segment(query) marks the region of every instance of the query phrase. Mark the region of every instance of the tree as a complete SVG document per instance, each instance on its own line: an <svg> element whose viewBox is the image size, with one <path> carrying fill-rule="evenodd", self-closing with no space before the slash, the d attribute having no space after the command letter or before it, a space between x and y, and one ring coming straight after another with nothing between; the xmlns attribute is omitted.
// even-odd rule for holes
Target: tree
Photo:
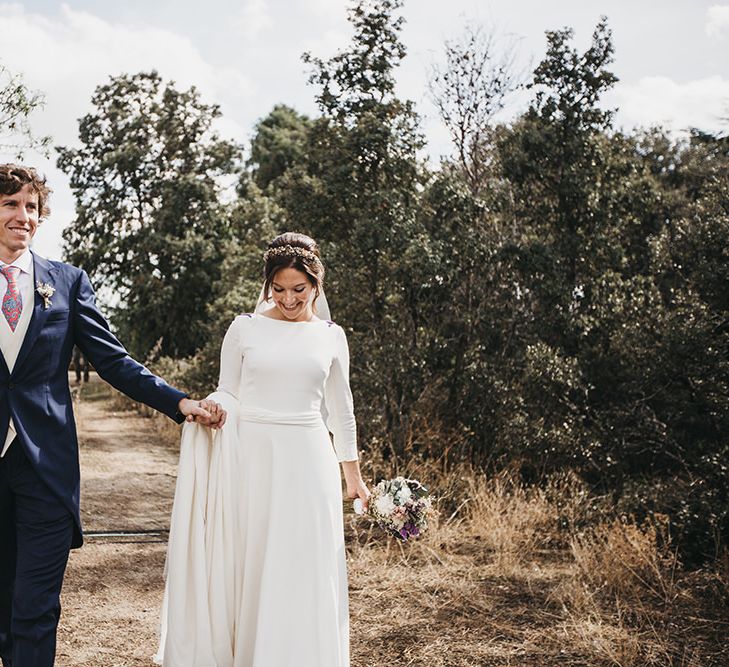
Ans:
<svg viewBox="0 0 729 667"><path fill-rule="evenodd" d="M312 124L308 117L285 105L276 105L270 113L256 124L254 137L250 146L250 157L247 163L251 173L245 173L244 179L252 178L260 190L264 190L279 177L293 166L304 162L308 134Z"/></svg>
<svg viewBox="0 0 729 667"><path fill-rule="evenodd" d="M623 256L616 239L613 195L622 190L623 174L611 170L611 160L618 152L609 137L612 112L600 106L600 97L617 79L608 69L613 52L610 30L603 18L594 31L591 46L582 54L571 46L572 30L547 31L548 50L527 87L535 93L527 112L499 140L499 163L511 195L505 202L504 216L524 231L525 241L518 250L522 274L519 288L526 315L539 317L547 337L544 342L562 349L569 357L578 351L581 337L573 315L588 300L591 279L606 269L619 269Z"/></svg>
<svg viewBox="0 0 729 667"><path fill-rule="evenodd" d="M460 39L447 41L445 45L445 65L433 67L429 85L430 94L455 146L457 162L472 192L476 194L484 187L489 173L492 124L497 113L504 108L506 97L518 87L519 77L515 69L516 52L514 42L503 45L499 45L493 31L487 32L479 26L468 26Z"/></svg>
<svg viewBox="0 0 729 667"><path fill-rule="evenodd" d="M256 305L262 283L263 254L269 241L287 226L284 221L284 213L271 198L265 195L253 181L247 184L245 196L231 204L229 214L231 238L225 242L219 278L212 286L211 299L206 312L206 316L199 326L206 341L193 358L184 360L164 360L165 377L174 377L178 385L191 392L203 394L209 393L218 382L221 344L228 327L238 314L252 312Z"/></svg>
<svg viewBox="0 0 729 667"><path fill-rule="evenodd" d="M425 384L418 333L420 325L418 299L429 279L421 274L421 260L428 247L417 216L422 170L416 154L423 144L412 103L396 97L394 71L406 53L399 36L403 21L399 15L400 0L362 1L355 3L348 15L355 32L350 46L327 61L305 54L304 59L313 69L309 80L316 88L316 98L321 114L308 133L307 162L288 171L277 181L276 198L291 223L320 241L328 270L327 287L335 317L350 330L353 381L360 410L360 427L364 440L379 438L386 450L401 451L407 444L413 407Z"/></svg>
<svg viewBox="0 0 729 667"><path fill-rule="evenodd" d="M230 234L226 210L219 201L219 177L231 172L239 155L239 146L219 138L211 126L220 113L217 106L204 104L194 88L181 92L171 83L164 83L156 72L114 77L107 84L98 87L92 99L94 110L79 121L81 148L59 148L58 166L69 175L76 200L76 218L64 232L66 259L86 269L92 278L118 300L111 308L111 321L135 355L145 356L158 343L162 355L181 356L192 354L204 340L202 328L190 324L204 321L212 283L217 279L224 245Z"/></svg>
<svg viewBox="0 0 729 667"><path fill-rule="evenodd" d="M611 112L599 105L600 96L615 80L607 68L613 56L609 32L604 21L598 24L591 46L581 55L568 44L572 31L548 32L549 47L530 87L536 93L528 111L499 137L499 163L509 196L503 199L502 213L523 231L513 246L516 325L506 373L496 373L495 383L504 385L503 402L494 413L496 450L527 458L526 470L541 472L571 466L612 496L621 508L634 512L666 512L674 518L685 554L704 555L725 541L729 523L725 432L728 427L726 291L727 150L720 140L696 132L688 143L674 142L657 130L625 136L611 128Z"/></svg>
<svg viewBox="0 0 729 667"><path fill-rule="evenodd" d="M44 105L44 97L41 93L29 90L24 84L21 76L10 72L4 65L0 64L0 150L14 154L18 160L22 160L24 152L28 150L36 150L46 155L51 141L50 136L37 136L32 129L30 123L30 117L32 113Z"/></svg>
<svg viewBox="0 0 729 667"><path fill-rule="evenodd" d="M399 36L405 19L395 14L402 6L402 0L357 0L347 14L354 29L354 35L349 49L345 49L326 62L307 53L303 55L304 62L314 67L309 81L319 88L316 99L323 114L350 127L366 113L382 113L391 105L398 106L394 91L395 84L394 71L406 54L406 49Z"/></svg>

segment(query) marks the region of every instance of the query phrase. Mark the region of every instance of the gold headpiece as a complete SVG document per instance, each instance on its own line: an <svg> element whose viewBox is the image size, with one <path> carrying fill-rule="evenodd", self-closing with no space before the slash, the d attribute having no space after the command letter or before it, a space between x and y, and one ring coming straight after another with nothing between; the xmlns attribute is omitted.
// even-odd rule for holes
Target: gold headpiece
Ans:
<svg viewBox="0 0 729 667"><path fill-rule="evenodd" d="M304 260L316 264L321 264L320 258L312 251L296 246L287 245L284 245L269 249L263 254L264 261L268 261L271 257L299 257Z"/></svg>

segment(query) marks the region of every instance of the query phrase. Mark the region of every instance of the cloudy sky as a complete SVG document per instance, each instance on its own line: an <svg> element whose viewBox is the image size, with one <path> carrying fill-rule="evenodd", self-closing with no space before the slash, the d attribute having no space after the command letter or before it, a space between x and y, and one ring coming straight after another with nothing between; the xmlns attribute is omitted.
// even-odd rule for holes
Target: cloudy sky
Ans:
<svg viewBox="0 0 729 667"><path fill-rule="evenodd" d="M11 71L23 74L26 85L45 94L46 106L31 119L38 133L50 134L57 146L77 143L77 119L89 110L93 89L113 75L155 69L181 86L197 85L206 101L220 104L224 117L219 131L242 142L250 136L254 123L278 103L286 103L307 114L316 112L301 55L304 51L325 58L347 43L351 34L346 18L347 0L209 0L205 3L178 0L27 0L22 3L0 4L0 61ZM461 35L464 25L475 22L494 29L497 34L518 40L518 50L523 63L536 65L545 50L544 30L572 26L577 47L586 48L599 17L606 14L613 32L616 55L613 70L621 80L605 103L620 109L616 122L624 128L661 123L679 132L692 125L710 130L729 130L722 117L729 115L729 4L697 0L533 0L406 0L403 38L409 53L398 74L399 95L415 100L429 144L429 154L434 157L450 152L447 136L437 120L426 93L429 70L441 59L443 41ZM45 171L53 188L53 215L38 232L35 247L41 254L60 259L60 231L73 218L73 200L65 176L54 167L54 161L28 154L25 159Z"/></svg>

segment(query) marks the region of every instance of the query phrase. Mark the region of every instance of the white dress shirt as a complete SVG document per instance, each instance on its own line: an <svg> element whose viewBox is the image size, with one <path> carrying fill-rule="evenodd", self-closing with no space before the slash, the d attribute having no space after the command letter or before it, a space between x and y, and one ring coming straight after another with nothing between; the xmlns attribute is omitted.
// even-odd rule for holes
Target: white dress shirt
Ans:
<svg viewBox="0 0 729 667"><path fill-rule="evenodd" d="M22 300L22 313L14 332L0 311L0 350L4 357L9 371L12 372L30 322L34 305L34 279L33 258L30 250L26 250L22 255L9 265L0 262L0 266L13 266L19 269L16 281ZM11 417L0 457L4 456L16 434L15 426ZM7 289L7 279L0 272L0 306Z"/></svg>

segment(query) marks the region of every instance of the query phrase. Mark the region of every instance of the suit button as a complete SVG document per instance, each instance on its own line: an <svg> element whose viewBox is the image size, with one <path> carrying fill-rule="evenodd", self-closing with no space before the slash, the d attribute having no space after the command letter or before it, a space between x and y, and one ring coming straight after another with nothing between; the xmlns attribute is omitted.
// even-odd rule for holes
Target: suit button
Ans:
<svg viewBox="0 0 729 667"><path fill-rule="evenodd" d="M13 390L15 385L13 383L9 383L8 385L8 389L11 390Z"/></svg>

